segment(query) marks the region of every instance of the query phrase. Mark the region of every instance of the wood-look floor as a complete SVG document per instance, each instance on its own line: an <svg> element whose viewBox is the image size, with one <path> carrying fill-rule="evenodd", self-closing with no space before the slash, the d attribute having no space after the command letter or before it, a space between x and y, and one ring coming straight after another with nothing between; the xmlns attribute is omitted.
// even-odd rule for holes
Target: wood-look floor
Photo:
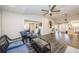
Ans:
<svg viewBox="0 0 79 59"><path fill-rule="evenodd" d="M41 38L46 41L50 43L50 46L52 46L50 47L51 48L51 53L63 53L65 51L66 48L65 45L62 44L61 45L59 41L61 40L57 39L57 37L56 37L57 35L55 35L56 33L53 33L53 34L47 34L47 35L42 36ZM58 41L59 40L59 41Z"/></svg>
<svg viewBox="0 0 79 59"><path fill-rule="evenodd" d="M77 48L79 48L79 35L75 35L77 34L75 33L72 35L68 35L67 33L55 32L55 35L56 41L63 45L69 46L67 45Z"/></svg>
<svg viewBox="0 0 79 59"><path fill-rule="evenodd" d="M78 39L79 36L71 35L66 34L68 33L57 32L57 31L53 34L49 34L42 36L43 39L49 42L50 42L51 46L51 50L53 50L50 52L56 52L55 50L58 49L59 50L61 46L65 46L61 49L62 50L57 52L61 52L64 52L67 46L71 46L77 48L79 48L79 37ZM63 50L63 48L64 48L64 49Z"/></svg>

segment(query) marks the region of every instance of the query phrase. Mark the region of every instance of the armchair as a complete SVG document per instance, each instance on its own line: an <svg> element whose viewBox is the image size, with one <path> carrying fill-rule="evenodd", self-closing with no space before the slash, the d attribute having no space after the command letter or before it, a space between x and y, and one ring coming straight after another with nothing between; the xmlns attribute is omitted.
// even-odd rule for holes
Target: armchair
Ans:
<svg viewBox="0 0 79 59"><path fill-rule="evenodd" d="M2 35L4 36L0 37L0 53L24 53L28 52L27 46L24 44L23 43L21 40L12 40L6 35ZM10 41L12 42L9 42Z"/></svg>

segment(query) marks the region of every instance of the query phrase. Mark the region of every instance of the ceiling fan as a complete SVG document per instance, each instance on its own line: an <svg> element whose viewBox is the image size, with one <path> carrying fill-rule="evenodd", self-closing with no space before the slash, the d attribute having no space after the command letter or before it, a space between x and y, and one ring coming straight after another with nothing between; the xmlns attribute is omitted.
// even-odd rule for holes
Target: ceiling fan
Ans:
<svg viewBox="0 0 79 59"><path fill-rule="evenodd" d="M50 14L48 15L52 16L52 12L60 12L60 10L54 10L56 6L57 5L54 5L51 7L51 5L48 6L52 8L49 9L50 10L46 10L42 9L41 11L47 12L43 15Z"/></svg>

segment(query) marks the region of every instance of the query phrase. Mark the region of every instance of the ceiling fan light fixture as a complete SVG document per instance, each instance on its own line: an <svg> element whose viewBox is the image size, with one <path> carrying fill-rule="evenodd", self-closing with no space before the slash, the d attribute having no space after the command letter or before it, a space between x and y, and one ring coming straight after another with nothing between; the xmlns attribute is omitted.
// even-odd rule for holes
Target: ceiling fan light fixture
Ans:
<svg viewBox="0 0 79 59"><path fill-rule="evenodd" d="M52 16L52 13L50 13L50 16Z"/></svg>
<svg viewBox="0 0 79 59"><path fill-rule="evenodd" d="M54 11L54 9L56 6L57 5L53 5L49 10L45 10L43 9L40 11L44 11L48 13L45 13L45 15L48 14L51 16L52 16L52 12L61 12L59 11L61 10L56 10ZM50 4L49 7L51 6Z"/></svg>

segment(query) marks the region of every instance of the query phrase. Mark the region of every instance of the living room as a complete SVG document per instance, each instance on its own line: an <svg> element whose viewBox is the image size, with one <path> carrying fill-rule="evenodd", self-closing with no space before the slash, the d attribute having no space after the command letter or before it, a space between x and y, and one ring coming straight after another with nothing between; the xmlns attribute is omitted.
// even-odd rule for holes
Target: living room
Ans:
<svg viewBox="0 0 79 59"><path fill-rule="evenodd" d="M78 5L74 6L76 5L66 5L68 6L64 5L3 5L5 6L1 5L0 8L0 23L1 21L0 26L0 37L4 35L6 35L12 40L19 39L19 37L21 41L21 37L22 37L20 33L20 32L25 30L27 29L27 26L28 28L29 30L30 28L30 34L32 31L31 32L32 26L29 26L29 27L27 25L26 29L24 27L25 23L25 19L27 24L27 22L38 23L34 26L38 25L36 26L41 28L40 35L41 33L41 36L39 40L38 37L39 39L39 35L36 40L37 40L37 39L44 43L45 43L44 45L50 45L51 44L51 49L50 46L48 48L50 49L45 48L47 47L43 46L46 47L43 49L47 49L47 50L41 51L44 52L49 52L53 53L60 52L60 53L64 51L65 53L64 49L66 49L68 45L69 46L73 46L72 47L68 47L68 50L69 49L73 47L77 50L77 52L79 47L77 46L78 44L78 40L74 40L70 41L71 40L67 37L69 36L70 38L74 37L77 38L76 34L78 35L79 28L78 23L79 25L78 21L79 23L78 19L79 19L78 15L79 17L78 8L79 10ZM59 40L55 39L55 35L56 33L56 37L57 39L58 32L63 32L61 33L63 34L58 33L62 36L61 37ZM66 35L65 34L66 39L62 38L64 37L64 34L63 33L68 34L68 36ZM39 51L37 51L39 50L35 48L36 51L42 53ZM52 43L49 44L49 40ZM52 51L47 51L49 50L52 49ZM53 43L56 42L55 44L52 44L53 41ZM34 41L38 43L37 41L33 40ZM42 41L40 39L44 39ZM35 30L34 28L33 32ZM36 43L32 44L34 45ZM71 8L73 9L68 9ZM51 40L54 39L56 40ZM36 47L36 46L32 46L35 47ZM70 51L65 51L68 52ZM59 45L60 43L60 47ZM38 46L37 48L39 48ZM58 47L55 47L56 46Z"/></svg>

